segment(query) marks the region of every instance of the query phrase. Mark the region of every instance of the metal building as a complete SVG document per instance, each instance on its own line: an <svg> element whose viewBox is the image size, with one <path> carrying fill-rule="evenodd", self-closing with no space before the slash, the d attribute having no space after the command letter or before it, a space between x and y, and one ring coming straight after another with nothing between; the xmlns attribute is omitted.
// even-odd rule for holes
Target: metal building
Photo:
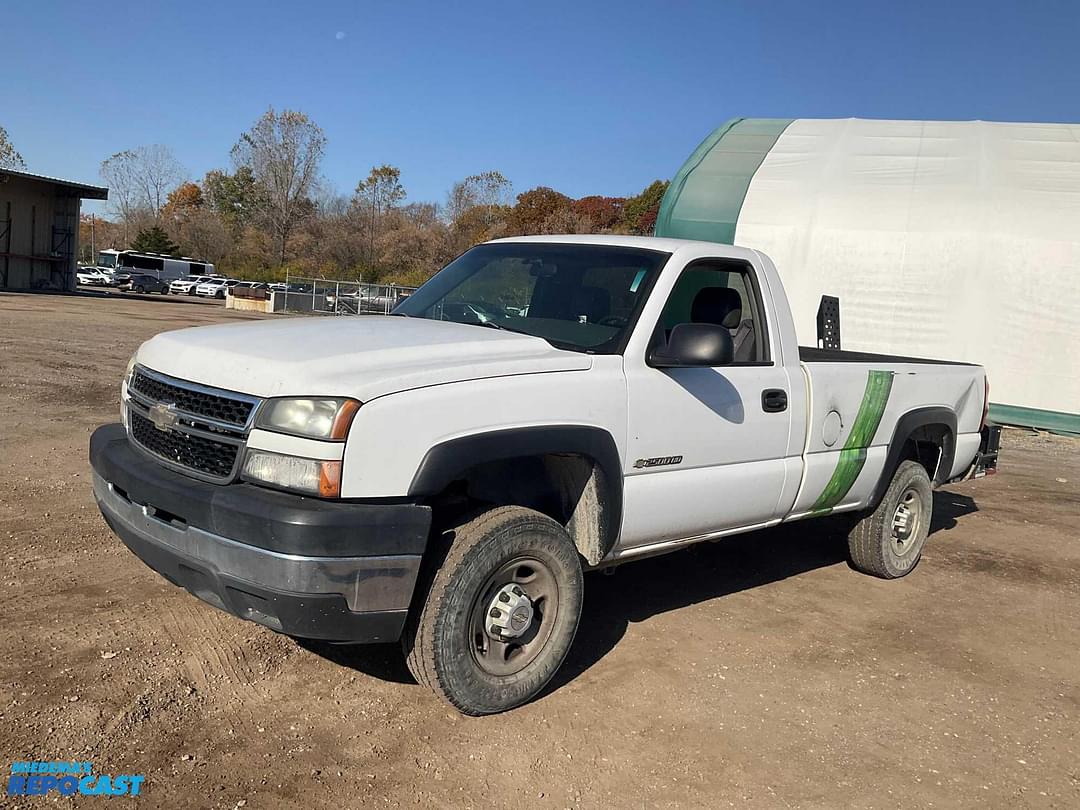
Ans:
<svg viewBox="0 0 1080 810"><path fill-rule="evenodd" d="M971 361L986 365L991 386L991 417L1000 422L1080 433L1080 184L1080 124L786 119L734 119L711 134L688 159L671 183L657 216L656 235L712 240L760 249L774 259L792 305L799 342L812 346L816 339L816 314L822 294L841 298L841 338L846 349Z"/></svg>
<svg viewBox="0 0 1080 810"><path fill-rule="evenodd" d="M74 272L78 250L80 208L82 199L107 200L108 188L87 185L55 178L0 168L0 290L26 290L41 289L72 290L75 284Z"/></svg>

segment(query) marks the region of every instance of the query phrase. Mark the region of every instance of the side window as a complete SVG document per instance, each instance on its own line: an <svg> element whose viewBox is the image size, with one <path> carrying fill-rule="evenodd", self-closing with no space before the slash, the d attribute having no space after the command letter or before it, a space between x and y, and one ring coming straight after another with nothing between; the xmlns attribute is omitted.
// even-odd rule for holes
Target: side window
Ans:
<svg viewBox="0 0 1080 810"><path fill-rule="evenodd" d="M712 323L729 329L734 340L734 363L768 362L768 345L753 282L748 269L740 265L728 265L696 264L683 271L671 292L662 314L660 325L666 337L674 326L681 323Z"/></svg>

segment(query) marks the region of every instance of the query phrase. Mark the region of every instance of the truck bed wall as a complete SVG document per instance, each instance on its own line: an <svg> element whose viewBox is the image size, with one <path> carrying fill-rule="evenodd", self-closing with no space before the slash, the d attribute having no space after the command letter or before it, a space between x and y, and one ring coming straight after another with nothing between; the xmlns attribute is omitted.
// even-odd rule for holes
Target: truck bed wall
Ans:
<svg viewBox="0 0 1080 810"><path fill-rule="evenodd" d="M957 428L956 449L950 470L939 472L938 478L949 479L966 469L977 450L984 392L984 372L979 366L921 361L898 363L883 355L879 363L846 358L842 361L802 363L810 391L804 477L791 517L803 517L828 511L856 509L866 505L883 470L890 441L900 418L910 411L930 407L943 407L956 415Z"/></svg>

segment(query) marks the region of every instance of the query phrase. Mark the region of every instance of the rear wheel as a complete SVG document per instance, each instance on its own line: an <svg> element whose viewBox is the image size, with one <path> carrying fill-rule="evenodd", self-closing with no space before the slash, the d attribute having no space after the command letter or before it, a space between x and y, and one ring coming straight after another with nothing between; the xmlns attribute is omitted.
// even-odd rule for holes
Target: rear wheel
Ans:
<svg viewBox="0 0 1080 810"><path fill-rule="evenodd" d="M876 509L862 518L849 533L848 539L851 562L860 571L884 578L898 578L910 572L918 562L929 531L933 502L931 482L925 469L919 463L908 460L900 464L888 489Z"/></svg>
<svg viewBox="0 0 1080 810"><path fill-rule="evenodd" d="M576 633L583 600L583 576L577 549L561 525L540 513L520 507L497 507L443 534L445 557L428 572L429 585L422 604L415 605L402 640L410 671L418 681L466 715L495 714L522 704L538 695L564 661Z"/></svg>
<svg viewBox="0 0 1080 810"><path fill-rule="evenodd" d="M141 286L136 286L134 291L138 294L144 294L145 292L145 288Z"/></svg>

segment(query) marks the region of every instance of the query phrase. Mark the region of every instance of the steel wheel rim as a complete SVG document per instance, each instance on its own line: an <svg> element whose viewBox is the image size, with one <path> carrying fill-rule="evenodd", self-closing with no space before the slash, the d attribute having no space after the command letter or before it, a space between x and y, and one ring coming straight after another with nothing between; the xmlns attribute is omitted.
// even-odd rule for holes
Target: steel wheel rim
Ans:
<svg viewBox="0 0 1080 810"><path fill-rule="evenodd" d="M899 557L904 557L912 553L916 545L917 540L920 535L924 518L924 510L920 494L914 487L909 487L902 494L893 515L891 530L891 540L894 553Z"/></svg>
<svg viewBox="0 0 1080 810"><path fill-rule="evenodd" d="M473 602L467 627L469 648L475 662L486 673L499 677L506 677L520 672L536 660L552 634L559 607L558 583L551 569L544 563L533 557L521 556L506 562L486 579ZM533 615L527 630L519 638L502 638L492 635L488 630L489 610L501 589L512 584L520 586L532 603Z"/></svg>

